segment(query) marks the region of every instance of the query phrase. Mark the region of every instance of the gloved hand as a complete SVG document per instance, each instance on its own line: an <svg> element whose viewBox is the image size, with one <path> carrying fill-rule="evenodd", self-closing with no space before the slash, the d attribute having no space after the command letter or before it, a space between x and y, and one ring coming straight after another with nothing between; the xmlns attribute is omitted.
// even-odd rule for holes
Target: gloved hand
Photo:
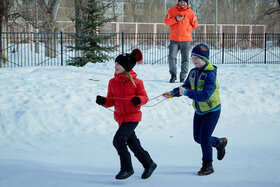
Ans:
<svg viewBox="0 0 280 187"><path fill-rule="evenodd" d="M183 19L183 16L181 15L177 15L175 18L176 21L179 21Z"/></svg>
<svg viewBox="0 0 280 187"><path fill-rule="evenodd" d="M188 96L187 95L188 89L185 88L181 86L179 88L179 94L182 95Z"/></svg>
<svg viewBox="0 0 280 187"><path fill-rule="evenodd" d="M141 99L138 97L133 97L131 100L132 103L136 106L141 103Z"/></svg>
<svg viewBox="0 0 280 187"><path fill-rule="evenodd" d="M162 94L163 97L168 98L172 98L172 93L170 92L166 92Z"/></svg>
<svg viewBox="0 0 280 187"><path fill-rule="evenodd" d="M106 98L99 95L96 97L96 103L100 105L104 105L106 102Z"/></svg>

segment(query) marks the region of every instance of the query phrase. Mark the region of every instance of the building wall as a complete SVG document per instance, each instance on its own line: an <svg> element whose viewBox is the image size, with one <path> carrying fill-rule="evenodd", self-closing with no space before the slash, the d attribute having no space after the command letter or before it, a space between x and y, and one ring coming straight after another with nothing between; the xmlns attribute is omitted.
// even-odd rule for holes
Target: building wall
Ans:
<svg viewBox="0 0 280 187"><path fill-rule="evenodd" d="M164 17L168 9L172 6L176 5L178 1L176 0L115 0L115 9L108 10L108 14L112 14L115 13L118 22L144 22L163 23ZM240 0L228 0L220 1L218 0L219 5L218 16L218 23L247 24L264 24L268 23L269 19L265 19L261 21L251 21L256 18L258 13L257 6L263 0L247 0L246 2L251 2L251 6L246 7L247 9L247 15L240 15L238 10L242 4L240 4ZM215 14L214 10L215 6L215 0L189 0L191 7L197 16L199 24L213 24L215 21ZM74 32L74 24L69 17L75 17L75 0L60 0L60 5L58 13L57 20L59 28L59 31L70 32ZM268 32L280 32L279 22L278 24L272 25ZM148 3L152 4L155 3L154 12L150 12L143 6ZM29 3L34 3L34 0L17 0ZM103 4L111 0L102 0ZM161 8L160 13L162 14L156 13L160 7ZM234 10L231 14L226 10ZM222 8L220 6L222 5L227 6ZM108 30L116 30L112 28ZM165 7L164 11L163 5Z"/></svg>

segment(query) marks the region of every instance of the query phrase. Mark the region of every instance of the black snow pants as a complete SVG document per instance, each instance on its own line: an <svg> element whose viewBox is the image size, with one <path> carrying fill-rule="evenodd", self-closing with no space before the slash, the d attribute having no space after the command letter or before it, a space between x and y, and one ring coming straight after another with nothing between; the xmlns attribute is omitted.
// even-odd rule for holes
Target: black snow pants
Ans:
<svg viewBox="0 0 280 187"><path fill-rule="evenodd" d="M127 147L128 146L135 156L140 162L143 166L144 168L148 168L152 163L153 162L148 152L143 149L138 138L136 136L135 131L134 131L137 126L139 122L123 122L120 126L115 135L113 140L113 144L117 151L120 158L120 160L121 170L125 170L128 171L133 170L132 164L131 161L131 157Z"/></svg>

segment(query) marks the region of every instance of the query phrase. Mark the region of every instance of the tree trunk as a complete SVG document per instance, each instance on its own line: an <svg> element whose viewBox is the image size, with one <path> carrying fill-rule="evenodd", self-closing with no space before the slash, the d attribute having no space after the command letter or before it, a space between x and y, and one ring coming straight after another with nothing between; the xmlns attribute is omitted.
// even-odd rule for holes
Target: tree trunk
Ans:
<svg viewBox="0 0 280 187"><path fill-rule="evenodd" d="M5 18L3 18L5 17L0 15L0 62L1 60L0 65L0 67L7 65L8 55L8 48L6 47L7 45L7 38L4 37L4 32L6 32L6 27L4 23Z"/></svg>
<svg viewBox="0 0 280 187"><path fill-rule="evenodd" d="M81 36L82 36L82 30L80 21L78 21L78 18L81 18L82 14L81 10L80 9L80 8L82 4L82 0L75 0L75 19L76 17L75 27L76 33L75 33L78 37ZM80 45L78 40L76 40L75 43L76 46L79 46Z"/></svg>
<svg viewBox="0 0 280 187"><path fill-rule="evenodd" d="M34 37L35 43L35 53L39 54L39 41L38 41L39 39L38 28L35 28L35 33ZM37 27L38 24L38 15L37 2L35 2L35 23Z"/></svg>
<svg viewBox="0 0 280 187"><path fill-rule="evenodd" d="M52 31L47 32L46 36L47 34L45 45L45 56L53 58L57 57L56 56L56 43L57 45L56 34L55 29L50 30Z"/></svg>
<svg viewBox="0 0 280 187"><path fill-rule="evenodd" d="M57 31L56 26L56 19L58 11L59 6L60 4L59 0L50 0L47 2L43 0L37 0L38 5L40 8L45 17L46 21L46 27L45 29L47 33L46 34L47 38L46 36L45 47L46 47L45 52L45 56L53 58L56 57L56 39L55 32Z"/></svg>
<svg viewBox="0 0 280 187"><path fill-rule="evenodd" d="M0 69L2 66L2 17L0 14Z"/></svg>

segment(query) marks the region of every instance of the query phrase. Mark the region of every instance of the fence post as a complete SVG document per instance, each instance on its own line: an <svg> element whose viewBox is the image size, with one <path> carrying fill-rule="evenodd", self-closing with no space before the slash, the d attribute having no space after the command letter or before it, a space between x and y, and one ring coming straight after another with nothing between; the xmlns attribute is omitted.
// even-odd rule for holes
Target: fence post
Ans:
<svg viewBox="0 0 280 187"><path fill-rule="evenodd" d="M135 37L135 46L139 45L138 44L138 40L137 42L138 37L137 39L138 33L138 23L136 23L135 28L136 26Z"/></svg>
<svg viewBox="0 0 280 187"><path fill-rule="evenodd" d="M267 40L266 42L267 38L267 34L266 32L264 36L266 37L264 37L265 45L265 49L264 60L265 65L266 63L266 56L267 44L266 46Z"/></svg>
<svg viewBox="0 0 280 187"><path fill-rule="evenodd" d="M63 66L63 34L61 31L61 37L60 35L61 39L61 66Z"/></svg>
<svg viewBox="0 0 280 187"><path fill-rule="evenodd" d="M2 32L0 29L0 68L2 68L2 40L3 34L2 36ZM1 30L1 26L0 24L0 28Z"/></svg>
<svg viewBox="0 0 280 187"><path fill-rule="evenodd" d="M222 33L222 64L224 64L224 49L225 51L224 47L225 49L224 42L225 33Z"/></svg>
<svg viewBox="0 0 280 187"><path fill-rule="evenodd" d="M156 34L157 28L157 24L154 24L153 31L153 48L155 48L157 36Z"/></svg>
<svg viewBox="0 0 280 187"><path fill-rule="evenodd" d="M122 42L121 40L122 46L122 54L124 54L124 32L122 32Z"/></svg>
<svg viewBox="0 0 280 187"><path fill-rule="evenodd" d="M247 47L251 48L252 42L252 26L250 26L249 29L249 46Z"/></svg>

